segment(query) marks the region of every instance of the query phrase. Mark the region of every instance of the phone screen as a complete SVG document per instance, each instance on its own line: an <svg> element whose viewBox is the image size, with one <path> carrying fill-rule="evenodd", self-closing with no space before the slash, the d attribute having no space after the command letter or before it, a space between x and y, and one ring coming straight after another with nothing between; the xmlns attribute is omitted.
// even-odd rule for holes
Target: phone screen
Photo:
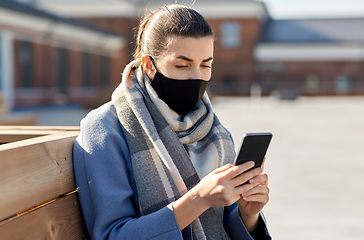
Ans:
<svg viewBox="0 0 364 240"><path fill-rule="evenodd" d="M259 167L261 166L263 161L269 145L272 138L272 134L270 133L249 133L244 135L244 137L242 145L240 149L240 151L235 161L235 165L238 165L243 163L247 161L252 161L256 162L254 167Z"/></svg>

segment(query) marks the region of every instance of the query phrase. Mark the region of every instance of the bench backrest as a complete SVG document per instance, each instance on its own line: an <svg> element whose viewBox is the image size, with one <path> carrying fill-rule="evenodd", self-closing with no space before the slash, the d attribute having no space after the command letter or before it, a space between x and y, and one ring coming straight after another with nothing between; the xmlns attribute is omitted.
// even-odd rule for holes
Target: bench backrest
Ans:
<svg viewBox="0 0 364 240"><path fill-rule="evenodd" d="M72 159L72 148L79 131L79 127L8 127L0 126L0 133L0 239L68 239L86 239L86 232L83 222L74 177Z"/></svg>

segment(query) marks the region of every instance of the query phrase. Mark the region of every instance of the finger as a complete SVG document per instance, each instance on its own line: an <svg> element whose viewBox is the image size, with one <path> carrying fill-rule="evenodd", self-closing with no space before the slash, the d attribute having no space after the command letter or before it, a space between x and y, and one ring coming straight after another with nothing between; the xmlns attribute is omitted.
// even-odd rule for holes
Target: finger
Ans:
<svg viewBox="0 0 364 240"><path fill-rule="evenodd" d="M264 158L262 162L261 167L264 171L264 167L266 158L264 156Z"/></svg>
<svg viewBox="0 0 364 240"><path fill-rule="evenodd" d="M246 192L241 195L245 201L246 200L251 196L256 195L269 195L269 191L270 191L267 185L258 185Z"/></svg>
<svg viewBox="0 0 364 240"><path fill-rule="evenodd" d="M269 202L269 195L261 194L253 194L255 195L251 195L242 199L244 199L244 201L249 202L255 202L265 205Z"/></svg>
<svg viewBox="0 0 364 240"><path fill-rule="evenodd" d="M249 182L251 184L255 184L257 185L262 184L266 184L268 181L268 175L266 173L262 173L258 175L257 176L250 179Z"/></svg>
<svg viewBox="0 0 364 240"><path fill-rule="evenodd" d="M259 174L251 184L250 181L246 184L241 185L237 187L236 187L240 193L242 197L245 196L258 193L256 190L254 191L251 190L259 186L265 186L268 190L268 194L269 192L268 186L267 175L265 174L260 174L260 176Z"/></svg>
<svg viewBox="0 0 364 240"><path fill-rule="evenodd" d="M269 195L263 194L256 194L248 196L247 196L243 198L244 201L249 202L256 202L260 203L264 205L268 203L269 199Z"/></svg>
<svg viewBox="0 0 364 240"><path fill-rule="evenodd" d="M247 182L251 179L257 176L262 173L262 169L260 168L255 168L253 169L248 171L241 174L234 179L234 184L235 186L239 186Z"/></svg>
<svg viewBox="0 0 364 240"><path fill-rule="evenodd" d="M255 163L252 161L248 161L244 163L236 166L232 167L230 171L227 173L229 178L231 179L235 178L245 172L254 167Z"/></svg>

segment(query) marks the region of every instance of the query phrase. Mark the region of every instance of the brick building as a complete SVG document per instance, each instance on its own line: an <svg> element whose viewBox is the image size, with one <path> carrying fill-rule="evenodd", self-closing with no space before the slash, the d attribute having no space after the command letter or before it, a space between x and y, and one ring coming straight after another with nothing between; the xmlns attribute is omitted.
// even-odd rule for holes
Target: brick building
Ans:
<svg viewBox="0 0 364 240"><path fill-rule="evenodd" d="M260 39L255 47L254 57L257 63L256 68L256 76L262 87L265 92L277 89L283 92L290 92L296 95L364 95L364 30L364 19L356 19L314 19L292 20L269 20L262 27Z"/></svg>
<svg viewBox="0 0 364 240"><path fill-rule="evenodd" d="M117 75L119 71L115 64L120 62L120 52L125 42L123 37L108 30L102 29L92 25L60 17L25 4L7 0L0 0L0 95L5 106L8 110L14 107L21 106L40 105L71 102L85 102L94 100L103 88L109 88L111 79L110 75Z"/></svg>
<svg viewBox="0 0 364 240"><path fill-rule="evenodd" d="M180 2L191 6L201 13L211 25L215 34L215 58L212 79L209 89L211 94L250 95L251 85L260 86L263 95L279 93L282 98L294 98L298 95L321 95L364 94L364 31L358 31L364 27L364 19L333 19L277 20L271 18L263 2L251 0L196 0L193 5L186 1ZM24 95L44 89L52 95L65 96L72 102L91 103L104 92L107 100L110 93L120 82L120 73L130 60L134 47L134 34L140 18L144 13L162 4L174 3L174 0L96 0L87 2L79 0L19 0L17 1L32 3L33 7L68 18L80 20L111 31L124 40L123 48L104 54L87 53L79 54L71 52L49 51L47 59L55 59L70 58L70 69L66 77L55 70L41 73L45 65L33 63L33 68L25 64L15 75L16 88L15 101L17 105L44 103L50 97L31 101ZM27 48L26 44L15 43L15 56L22 55L16 52ZM33 80L20 79L24 71L32 71ZM62 85L50 92L52 81ZM37 86L46 78L41 88ZM34 84L24 88L24 84ZM36 43L32 49L38 49ZM58 69L63 66L59 62Z"/></svg>
<svg viewBox="0 0 364 240"><path fill-rule="evenodd" d="M216 94L231 94L248 95L250 90L250 85L256 80L255 75L255 69L256 63L254 57L254 51L256 43L259 39L261 26L269 19L269 15L264 4L258 1L244 0L231 0L227 1L213 0L198 0L191 4L192 1L184 1L183 4L190 5L198 11L207 19L214 31L215 37L215 45L213 74L209 88L210 92ZM157 1L143 0L107 1L93 1L92 3L82 4L81 1L70 1L44 0L38 0L38 6L44 9L67 17L85 20L114 31L125 37L127 44L123 51L123 58L129 61L134 48L133 44L135 32L141 17L148 11L156 8L162 4L170 4L176 2L171 0L155 0ZM122 71L125 62L120 64L120 71Z"/></svg>

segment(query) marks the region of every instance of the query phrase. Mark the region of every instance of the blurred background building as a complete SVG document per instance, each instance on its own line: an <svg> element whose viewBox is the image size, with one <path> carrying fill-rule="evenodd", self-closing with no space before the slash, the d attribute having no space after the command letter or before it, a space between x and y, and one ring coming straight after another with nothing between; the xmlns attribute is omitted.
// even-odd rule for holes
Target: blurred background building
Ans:
<svg viewBox="0 0 364 240"><path fill-rule="evenodd" d="M0 88L7 107L63 103L68 102L96 106L110 99L111 91L120 83L120 74L126 64L130 61L134 46L135 29L144 13L162 4L174 3L174 0L22 0L16 1L0 0L0 74ZM196 0L193 4L189 1L179 1L198 10L210 22L215 34L215 46L213 75L209 87L210 94L219 95L237 95L248 96L253 88L263 95L277 94L280 98L293 99L300 95L364 95L364 30L364 18L274 20L263 2L248 0Z"/></svg>
<svg viewBox="0 0 364 240"><path fill-rule="evenodd" d="M111 75L119 75L119 69L114 63L123 55L119 53L126 43L124 37L107 29L102 29L92 24L60 17L55 14L40 10L33 5L5 0L0 0L0 88L2 108L9 109L19 106L42 105L71 102L93 102L104 88L109 88L111 84Z"/></svg>

